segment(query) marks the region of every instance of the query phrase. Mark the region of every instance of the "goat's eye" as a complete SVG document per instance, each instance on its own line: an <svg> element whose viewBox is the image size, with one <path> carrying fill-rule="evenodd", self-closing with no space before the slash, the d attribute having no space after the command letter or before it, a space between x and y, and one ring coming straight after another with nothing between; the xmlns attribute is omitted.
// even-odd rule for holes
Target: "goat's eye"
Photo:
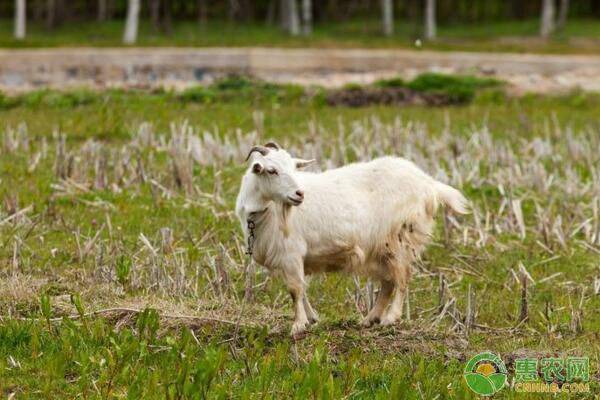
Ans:
<svg viewBox="0 0 600 400"><path fill-rule="evenodd" d="M267 168L267 172L271 175L278 175L278 174L277 170L273 168L269 168L268 170Z"/></svg>

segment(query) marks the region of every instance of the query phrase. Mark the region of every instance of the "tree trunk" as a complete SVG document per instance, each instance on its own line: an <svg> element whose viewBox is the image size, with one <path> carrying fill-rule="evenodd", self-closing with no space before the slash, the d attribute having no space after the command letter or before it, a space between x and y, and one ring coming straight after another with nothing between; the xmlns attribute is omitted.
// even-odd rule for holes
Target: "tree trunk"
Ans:
<svg viewBox="0 0 600 400"><path fill-rule="evenodd" d="M197 15L198 23L201 25L206 25L208 18L207 11L207 7L206 0L197 0L197 10L198 14Z"/></svg>
<svg viewBox="0 0 600 400"><path fill-rule="evenodd" d="M298 36L300 33L300 27L298 11L296 0L288 0L289 6L288 5L289 18L288 16L289 22L289 33L293 36Z"/></svg>
<svg viewBox="0 0 600 400"><path fill-rule="evenodd" d="M248 0L241 0L240 5L240 9L241 15L244 21L248 22L254 20L254 16L255 10L253 2Z"/></svg>
<svg viewBox="0 0 600 400"><path fill-rule="evenodd" d="M522 1L523 0L511 0L511 3L512 17L516 19L523 19L525 15L524 5Z"/></svg>
<svg viewBox="0 0 600 400"><path fill-rule="evenodd" d="M425 38L431 40L436 38L436 0L426 0L425 21Z"/></svg>
<svg viewBox="0 0 600 400"><path fill-rule="evenodd" d="M53 19L52 23L51 28L59 26L63 23L65 19L71 18L73 14L73 7L65 7L65 0L51 0L53 13Z"/></svg>
<svg viewBox="0 0 600 400"><path fill-rule="evenodd" d="M160 13L161 1L159 0L151 0L150 3L150 19L154 30L159 31L160 29Z"/></svg>
<svg viewBox="0 0 600 400"><path fill-rule="evenodd" d="M167 33L167 34L171 34L172 32L172 16L171 1L163 1L161 2L162 6L162 23L163 31Z"/></svg>
<svg viewBox="0 0 600 400"><path fill-rule="evenodd" d="M559 13L557 21L557 28L562 29L566 24L567 19L569 10L569 0L561 0L560 3Z"/></svg>
<svg viewBox="0 0 600 400"><path fill-rule="evenodd" d="M128 4L126 24L125 29L123 40L125 44L134 44L137 39L138 27L140 8L140 0L128 0Z"/></svg>
<svg viewBox="0 0 600 400"><path fill-rule="evenodd" d="M54 28L56 25L56 4L55 0L47 0L46 5L46 26L49 30L50 29Z"/></svg>
<svg viewBox="0 0 600 400"><path fill-rule="evenodd" d="M101 22L105 21L107 18L107 0L98 0L97 16L97 20Z"/></svg>
<svg viewBox="0 0 600 400"><path fill-rule="evenodd" d="M277 1L279 0L270 0L267 11L266 18L266 23L269 25L274 25L276 20L277 8Z"/></svg>
<svg viewBox="0 0 600 400"><path fill-rule="evenodd" d="M289 23L290 25L289 16L290 15L288 10L289 6L289 1L287 0L280 0L279 8L280 22L281 28L287 32L288 30L289 32Z"/></svg>
<svg viewBox="0 0 600 400"><path fill-rule="evenodd" d="M554 0L543 0L542 6L540 35L544 38L548 38L551 35L555 28L554 23L554 17L555 13Z"/></svg>
<svg viewBox="0 0 600 400"><path fill-rule="evenodd" d="M240 9L240 5L238 1L239 0L229 0L229 17L230 21L235 21L236 17L239 13Z"/></svg>
<svg viewBox="0 0 600 400"><path fill-rule="evenodd" d="M293 36L296 36L300 34L300 25L297 5L295 0L281 0L281 5L280 9L281 17L281 24L283 29Z"/></svg>
<svg viewBox="0 0 600 400"><path fill-rule="evenodd" d="M302 0L302 8L303 30L303 34L306 35L310 35L312 31L312 1L310 0Z"/></svg>
<svg viewBox="0 0 600 400"><path fill-rule="evenodd" d="M381 0L383 23L383 31L384 35L389 36L393 35L394 27L393 4L393 0Z"/></svg>
<svg viewBox="0 0 600 400"><path fill-rule="evenodd" d="M30 17L30 21L39 22L43 20L45 15L45 5L44 7L45 0L35 0L33 3L32 15L31 13Z"/></svg>
<svg viewBox="0 0 600 400"><path fill-rule="evenodd" d="M14 34L15 38L21 40L25 38L26 32L26 0L15 0L15 19Z"/></svg>

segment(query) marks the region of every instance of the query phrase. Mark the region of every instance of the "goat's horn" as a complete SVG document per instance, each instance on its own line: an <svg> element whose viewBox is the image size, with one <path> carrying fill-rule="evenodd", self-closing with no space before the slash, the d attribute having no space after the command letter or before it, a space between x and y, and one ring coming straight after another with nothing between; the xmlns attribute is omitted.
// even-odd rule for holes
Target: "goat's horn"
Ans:
<svg viewBox="0 0 600 400"><path fill-rule="evenodd" d="M261 146L256 146L252 147L247 156L245 160L247 162L253 152L258 152L262 155L265 156L268 154L269 150L267 147Z"/></svg>
<svg viewBox="0 0 600 400"><path fill-rule="evenodd" d="M280 147L277 143L273 141L268 141L264 146L268 148L272 148L279 151Z"/></svg>
<svg viewBox="0 0 600 400"><path fill-rule="evenodd" d="M298 168L302 168L306 167L311 164L316 162L316 160L314 159L307 160L303 159L295 158L294 161L297 169Z"/></svg>

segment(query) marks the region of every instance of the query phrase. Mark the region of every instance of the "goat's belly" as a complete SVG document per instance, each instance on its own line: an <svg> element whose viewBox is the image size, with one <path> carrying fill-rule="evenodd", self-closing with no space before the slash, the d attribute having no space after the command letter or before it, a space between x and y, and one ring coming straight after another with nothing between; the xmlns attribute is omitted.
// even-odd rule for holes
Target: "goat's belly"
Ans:
<svg viewBox="0 0 600 400"><path fill-rule="evenodd" d="M304 272L308 275L320 272L354 271L361 265L364 263L365 259L364 253L360 247L356 246L348 246L346 247L340 247L329 251L307 254L304 260Z"/></svg>

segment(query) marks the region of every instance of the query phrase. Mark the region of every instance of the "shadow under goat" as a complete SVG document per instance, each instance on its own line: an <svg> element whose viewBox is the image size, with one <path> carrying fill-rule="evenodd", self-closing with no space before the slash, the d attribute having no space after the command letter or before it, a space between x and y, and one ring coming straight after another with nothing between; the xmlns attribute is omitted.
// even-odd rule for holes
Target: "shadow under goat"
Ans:
<svg viewBox="0 0 600 400"><path fill-rule="evenodd" d="M240 220L248 246L247 251L257 263L282 276L292 297L295 313L291 335L302 334L311 323L316 323L319 317L307 298L305 276L319 272L341 271L345 273L358 274L380 281L381 287L375 304L363 321L364 326L393 324L401 317L404 300L411 274L411 263L418 258L430 240L434 225L434 217L439 205L445 205L458 214L467 214L467 200L459 191L434 179L411 162L397 157L386 157L316 173L299 170L315 161L294 158L272 141L262 146L254 146L247 156L248 167L243 177L236 203L236 213Z"/></svg>

